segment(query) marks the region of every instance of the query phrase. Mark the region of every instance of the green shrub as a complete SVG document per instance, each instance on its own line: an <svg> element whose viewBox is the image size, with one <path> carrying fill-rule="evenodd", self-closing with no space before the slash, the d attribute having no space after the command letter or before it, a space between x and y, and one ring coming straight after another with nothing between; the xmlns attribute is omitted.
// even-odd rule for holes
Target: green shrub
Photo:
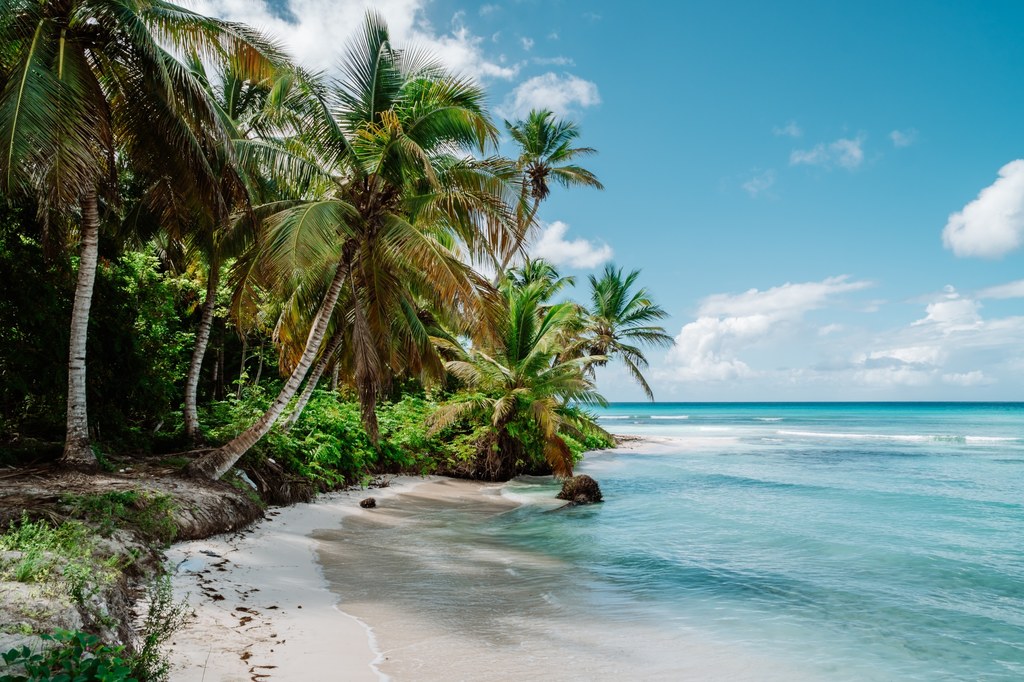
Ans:
<svg viewBox="0 0 1024 682"><path fill-rule="evenodd" d="M124 490L99 494L81 495L65 494L60 500L70 506L72 515L86 520L96 525L100 533L108 536L118 528L132 528L147 539L169 545L177 535L177 528L174 518L175 504L169 495L132 490Z"/></svg>
<svg viewBox="0 0 1024 682"><path fill-rule="evenodd" d="M172 585L169 577L163 576L152 582L147 590L148 611L141 628L140 641L136 653L131 656L129 660L133 674L139 678L151 682L167 680L169 671L169 664L161 649L162 645L185 624L192 614L186 600L174 602Z"/></svg>
<svg viewBox="0 0 1024 682"><path fill-rule="evenodd" d="M50 634L42 634L42 639L54 645L36 654L26 646L2 654L4 667L18 672L6 672L0 676L0 682L37 682L47 680L58 682L138 682L137 678L132 676L132 670L128 661L122 657L123 647L111 647L100 642L98 638L87 633L60 630Z"/></svg>

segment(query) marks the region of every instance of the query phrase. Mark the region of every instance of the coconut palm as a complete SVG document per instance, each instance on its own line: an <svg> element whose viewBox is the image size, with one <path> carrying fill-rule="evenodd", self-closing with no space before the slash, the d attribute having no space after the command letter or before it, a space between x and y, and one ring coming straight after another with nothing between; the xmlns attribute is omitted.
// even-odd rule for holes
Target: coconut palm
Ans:
<svg viewBox="0 0 1024 682"><path fill-rule="evenodd" d="M525 120L505 121L506 129L520 150L516 165L522 183L514 239L503 250L502 259L497 263L496 282L500 280L509 264L525 243L535 222L540 203L549 196L552 182L568 187L591 187L603 190L603 185L591 171L578 165L576 161L581 157L597 154L594 148L573 146L581 134L576 122L556 118L550 110L531 110Z"/></svg>
<svg viewBox="0 0 1024 682"><path fill-rule="evenodd" d="M575 277L561 275L555 266L542 259L532 259L527 256L521 266L508 270L508 279L513 286L522 288L537 282L543 283L544 298L549 299L567 287L575 286Z"/></svg>
<svg viewBox="0 0 1024 682"><path fill-rule="evenodd" d="M641 346L667 347L672 345L673 340L662 327L651 323L667 317L667 313L652 301L646 288L633 289L640 272L635 270L624 276L623 271L609 264L605 268L600 278L590 275L591 303L584 322L586 330L580 341L590 354L601 358L593 366L605 366L610 359L620 359L634 380L641 386L649 399L654 400L653 393L641 370L649 366Z"/></svg>
<svg viewBox="0 0 1024 682"><path fill-rule="evenodd" d="M66 441L62 461L69 465L96 466L90 445L86 399L86 341L102 215L111 216L117 200L117 162L126 162L137 172L174 179L189 196L201 197L217 214L227 213L219 194L220 177L213 170L206 154L223 143L226 135L200 85L171 53L193 52L207 56L232 54L251 71L269 68L277 48L243 26L208 18L163 0L1 0L0 5L0 171L0 187L5 194L28 192L37 199L41 212L50 218L77 224L80 250L69 347Z"/></svg>
<svg viewBox="0 0 1024 682"><path fill-rule="evenodd" d="M572 476L572 456L562 434L568 432L579 434L581 414L568 406L572 403L605 404L586 372L588 366L604 359L600 356L585 356L569 359L559 358L563 328L576 314L572 303L546 304L546 282L535 282L522 287L509 284L504 287L505 305L501 310L501 319L496 321L497 337L491 344L463 351L462 358L447 362L449 372L466 384L469 391L456 400L441 407L431 418L431 431L436 432L470 417L483 418L492 426L489 435L478 443L478 476L491 480L505 480L530 468L530 455L520 434L515 433L516 424L535 430L541 437L544 459L558 477Z"/></svg>
<svg viewBox="0 0 1024 682"><path fill-rule="evenodd" d="M431 295L440 306L473 309L485 284L456 256L456 238L471 249L478 248L480 220L508 220L502 197L505 187L493 163L474 161L470 156L496 141L496 131L483 107L484 93L475 83L453 76L423 53L401 51L392 45L386 25L379 16L371 12L342 62L342 76L332 93L334 118L311 124L304 134L317 150L329 183L317 199L290 205L283 201L266 221L267 235L260 261L273 278L297 291L309 321L307 333L292 332L305 340L286 383L270 407L254 425L227 444L193 462L192 473L217 479L271 428L291 400L316 357L339 299L346 303L353 344L344 351L351 359L364 416L372 429L371 412L396 345L381 332L399 327L406 341L422 345L412 309L407 305L411 295Z"/></svg>
<svg viewBox="0 0 1024 682"><path fill-rule="evenodd" d="M216 78L210 78L202 61L193 56L188 65L204 86L237 155L236 165L245 190L240 196L224 196L233 208L246 209L252 201L287 198L300 195L310 174L298 168L307 160L300 149L279 136L294 134L305 118L318 109L318 87L314 78L289 64L278 64L278 69L255 80L233 58L217 64ZM216 299L223 264L255 245L256 222L247 213L219 224L206 219L207 212L201 211L181 228L180 221L165 221L166 226L178 225L178 238L188 242L196 258L206 267L206 293L185 385L183 413L186 437L193 443L200 438L197 399L200 373L213 322ZM236 314L239 329L245 328L246 320ZM221 154L217 157L222 164L229 160Z"/></svg>

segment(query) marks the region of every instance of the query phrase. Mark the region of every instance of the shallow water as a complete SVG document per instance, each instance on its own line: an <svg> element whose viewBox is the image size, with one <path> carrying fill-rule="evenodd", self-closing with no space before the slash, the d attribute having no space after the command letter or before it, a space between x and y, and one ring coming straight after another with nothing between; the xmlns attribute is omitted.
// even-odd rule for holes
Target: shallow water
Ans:
<svg viewBox="0 0 1024 682"><path fill-rule="evenodd" d="M613 432L663 437L633 450L590 455L578 469L600 480L607 500L601 505L548 512L555 487L548 479L518 480L500 490L502 497L526 504L514 508L468 496L454 504L429 498L352 524L325 541L324 566L345 607L374 626L387 657L381 669L399 679L666 679L1015 680L1024 678L1024 405L765 405L616 405L600 413Z"/></svg>

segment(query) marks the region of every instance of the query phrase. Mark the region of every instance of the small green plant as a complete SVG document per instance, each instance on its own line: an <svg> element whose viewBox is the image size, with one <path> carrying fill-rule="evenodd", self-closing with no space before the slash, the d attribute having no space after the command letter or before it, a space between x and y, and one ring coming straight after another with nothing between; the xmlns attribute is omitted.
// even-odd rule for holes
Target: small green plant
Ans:
<svg viewBox="0 0 1024 682"><path fill-rule="evenodd" d="M83 632L58 630L52 634L42 635L42 639L53 644L41 652L34 652L26 646L10 650L2 655L4 666L8 671L0 676L0 682L32 682L46 680L56 682L138 682L127 660L122 657L123 647L111 647L102 643L97 637Z"/></svg>
<svg viewBox="0 0 1024 682"><path fill-rule="evenodd" d="M169 665L161 649L163 644L188 621L193 614L186 600L174 602L172 586L169 577L163 576L151 583L147 591L148 612L141 628L140 642L137 647L137 651L130 659L132 673L139 678L152 682L166 680L169 672Z"/></svg>

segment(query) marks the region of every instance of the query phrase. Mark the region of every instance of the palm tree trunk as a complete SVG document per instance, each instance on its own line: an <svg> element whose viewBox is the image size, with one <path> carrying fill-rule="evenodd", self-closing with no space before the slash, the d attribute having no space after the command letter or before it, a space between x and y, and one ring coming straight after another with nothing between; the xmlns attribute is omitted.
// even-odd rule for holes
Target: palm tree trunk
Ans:
<svg viewBox="0 0 1024 682"><path fill-rule="evenodd" d="M242 335L242 344L239 374L237 383L236 398L241 399L244 384L246 363L248 350L247 339L248 339L247 335L243 330Z"/></svg>
<svg viewBox="0 0 1024 682"><path fill-rule="evenodd" d="M189 467L189 475L217 480L225 473L254 445L271 429L297 391L323 341L331 315L336 304L346 277L347 269L344 264L339 263L334 279L314 319L300 360L270 407L251 427L225 445L198 458Z"/></svg>
<svg viewBox="0 0 1024 682"><path fill-rule="evenodd" d="M195 443L199 436L199 425L197 407L197 392L201 368L210 337L216 303L216 294L219 281L219 264L211 262L207 280L206 297L204 301L201 318L195 342L194 348L186 381L185 392L184 415L186 436L191 443Z"/></svg>
<svg viewBox="0 0 1024 682"><path fill-rule="evenodd" d="M98 461L90 446L87 409L86 361L88 324L98 258L99 219L97 194L94 188L82 198L81 248L76 288L72 312L69 346L66 439L61 461L62 465L80 468L93 469L98 466Z"/></svg>
<svg viewBox="0 0 1024 682"><path fill-rule="evenodd" d="M264 348L264 343L265 339L261 336L259 349L258 352L259 355L257 371L253 382L252 383L253 386L258 386L260 382L264 365L264 358L263 354Z"/></svg>
<svg viewBox="0 0 1024 682"><path fill-rule="evenodd" d="M334 392L338 389L340 369L339 365L335 362L332 368L331 379L331 391Z"/></svg>
<svg viewBox="0 0 1024 682"><path fill-rule="evenodd" d="M335 334L307 381L305 387L292 411L282 424L282 430L288 433L298 420L305 407L308 403L332 356L340 344L341 334Z"/></svg>

